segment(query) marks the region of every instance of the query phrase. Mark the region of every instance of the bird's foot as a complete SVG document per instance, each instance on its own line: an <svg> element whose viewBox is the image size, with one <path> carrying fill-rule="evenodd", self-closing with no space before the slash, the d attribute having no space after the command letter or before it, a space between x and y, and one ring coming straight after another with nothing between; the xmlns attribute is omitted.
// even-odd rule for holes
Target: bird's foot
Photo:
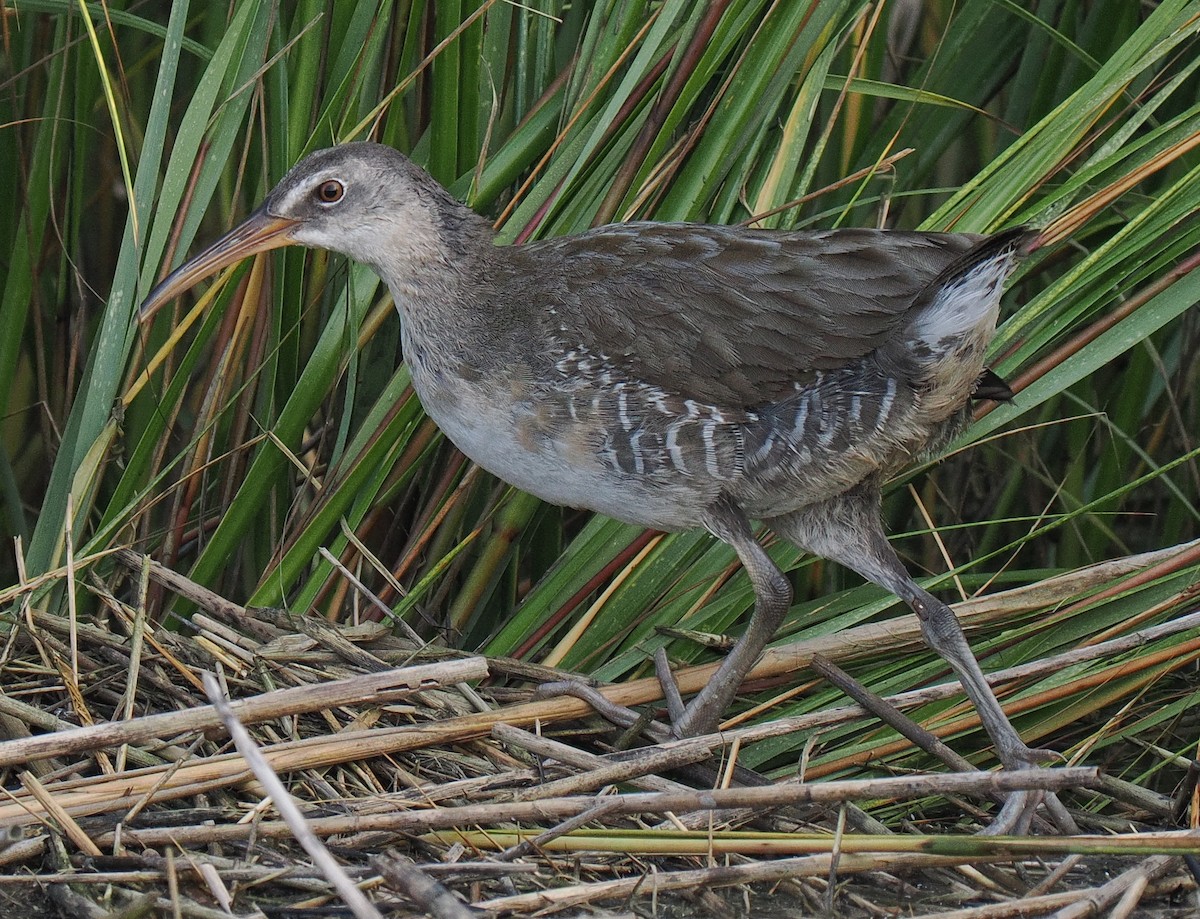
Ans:
<svg viewBox="0 0 1200 919"><path fill-rule="evenodd" d="M669 721L672 726L672 733L677 737L686 736L679 733L675 728L686 715L686 709L682 701L682 697L670 666L665 649L660 647L654 652L655 673L663 693Z"/></svg>
<svg viewBox="0 0 1200 919"><path fill-rule="evenodd" d="M534 690L533 699L546 699L569 695L584 701L600 715L615 726L627 730L634 729L635 734L644 734L656 743L669 739L672 735L668 728L628 707L610 701L595 687L582 680L574 679L564 679L541 684Z"/></svg>
<svg viewBox="0 0 1200 919"><path fill-rule="evenodd" d="M733 693L719 692L713 693L702 691L685 706L679 689L672 672L664 649L658 648L654 656L656 676L662 689L672 736L676 738L688 738L716 732L727 707L732 700Z"/></svg>
<svg viewBox="0 0 1200 919"><path fill-rule="evenodd" d="M596 687L581 679L566 679L541 683L532 694L535 699L544 699L570 695L587 703L600 715L615 726L625 729L635 728L655 742L698 736L716 731L723 713L732 697L732 693L703 691L685 706L665 652L661 647L655 653L654 659L656 675L661 687L667 711L668 726L639 714L636 710L610 701Z"/></svg>
<svg viewBox="0 0 1200 919"><path fill-rule="evenodd" d="M1017 835L1028 835L1035 815L1043 800L1043 791L1023 790L1008 794L1003 805L990 824L982 829L978 834L986 836Z"/></svg>
<svg viewBox="0 0 1200 919"><path fill-rule="evenodd" d="M997 756L1004 767L1011 770L1024 769L1030 769L1053 762L1062 762L1064 758L1059 752L1050 749L1040 748L1031 748L1018 739L1006 742L1002 737L1002 742L997 745Z"/></svg>
<svg viewBox="0 0 1200 919"><path fill-rule="evenodd" d="M1063 834L1077 834L1078 829L1070 815L1052 792L1033 788L1008 793L1003 805L990 824L980 831L980 835L1028 835L1040 807L1046 803L1049 818ZM1031 770L1052 761L1061 761L1062 755L1052 750L1031 748L1021 742L1007 744L1000 754L1005 770Z"/></svg>

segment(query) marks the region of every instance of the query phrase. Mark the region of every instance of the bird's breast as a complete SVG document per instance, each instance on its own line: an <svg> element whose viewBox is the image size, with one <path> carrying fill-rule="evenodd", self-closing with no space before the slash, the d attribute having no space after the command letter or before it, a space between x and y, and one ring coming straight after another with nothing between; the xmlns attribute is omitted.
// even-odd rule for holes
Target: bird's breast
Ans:
<svg viewBox="0 0 1200 919"><path fill-rule="evenodd" d="M446 374L437 379L414 374L414 386L428 414L445 434L469 458L504 481L553 504L591 509L625 521L666 530L684 528L694 524L694 506L709 499L695 496L690 482L666 483L633 471L641 461L639 448L627 438L613 439L595 425L572 419L569 398L523 379L486 377L450 382Z"/></svg>

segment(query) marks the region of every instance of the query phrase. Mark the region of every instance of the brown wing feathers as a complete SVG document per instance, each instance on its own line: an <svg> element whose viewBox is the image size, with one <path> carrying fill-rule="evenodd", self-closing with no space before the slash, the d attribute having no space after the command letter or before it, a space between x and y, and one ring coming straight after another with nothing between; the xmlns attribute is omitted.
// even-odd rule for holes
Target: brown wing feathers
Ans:
<svg viewBox="0 0 1200 919"><path fill-rule="evenodd" d="M602 352L634 377L704 403L747 409L782 395L815 372L833 370L866 355L888 340L929 284L973 256L979 238L962 234L932 234L862 230L752 234L720 227L661 224L623 224L524 247L541 259L551 253L560 259L564 302L555 317L586 346ZM619 308L605 309L605 302L623 299ZM680 315L678 303L688 303L689 315Z"/></svg>

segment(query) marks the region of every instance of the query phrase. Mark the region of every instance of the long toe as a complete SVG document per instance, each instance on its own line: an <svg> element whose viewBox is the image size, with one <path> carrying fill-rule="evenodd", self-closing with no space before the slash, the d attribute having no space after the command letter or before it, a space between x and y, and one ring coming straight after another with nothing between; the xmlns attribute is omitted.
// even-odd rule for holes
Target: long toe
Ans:
<svg viewBox="0 0 1200 919"><path fill-rule="evenodd" d="M1033 819L1045 796L1045 792L1034 788L1010 793L1001 809L991 823L981 831L981 835L1025 835L1029 833ZM1003 750L998 751L1004 768L1008 770L1022 770L1035 769L1048 762L1061 761L1061 754L1051 750L1031 748L1022 743L1005 745Z"/></svg>
<svg viewBox="0 0 1200 919"><path fill-rule="evenodd" d="M1051 763L1063 761L1063 755L1051 749L1039 748L1031 748L1022 742L1013 744L997 745L997 755L1002 765L1009 770L1029 769Z"/></svg>
<svg viewBox="0 0 1200 919"><path fill-rule="evenodd" d="M1029 833L1032 821L1042 801L1044 793L1038 790L1025 790L1010 793L1001 809L991 823L981 831L979 835L997 836L1002 835L1025 835Z"/></svg>
<svg viewBox="0 0 1200 919"><path fill-rule="evenodd" d="M641 720L637 712L625 706L611 702L597 689L581 680L565 679L541 684L534 690L533 699L550 699L562 696L572 696L589 704L597 713L614 725L621 728L630 728ZM656 741L667 740L667 733L661 724L652 721L644 726L643 732Z"/></svg>

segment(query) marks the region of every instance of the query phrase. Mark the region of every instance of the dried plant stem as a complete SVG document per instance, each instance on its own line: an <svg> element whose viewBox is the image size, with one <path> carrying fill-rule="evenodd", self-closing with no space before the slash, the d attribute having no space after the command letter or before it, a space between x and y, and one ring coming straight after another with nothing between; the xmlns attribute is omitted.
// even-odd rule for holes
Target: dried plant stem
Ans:
<svg viewBox="0 0 1200 919"><path fill-rule="evenodd" d="M237 717L247 724L266 721L285 716L328 709L348 704L380 704L400 698L419 690L446 684L485 678L488 672L485 658L472 657L458 660L416 666L279 690L230 703ZM0 743L0 767L63 755L75 754L194 731L204 731L218 726L222 721L213 707L202 707L180 712L163 713L125 721L92 725Z"/></svg>
<svg viewBox="0 0 1200 919"><path fill-rule="evenodd" d="M602 787L615 782L627 782L648 791L686 791L688 786L660 777L659 773L700 761L712 755L714 747L706 744L666 747L656 746L619 754L599 755L587 752L571 745L533 734L506 724L496 724L492 730L492 736L504 743L522 748L535 755L588 771L574 777L580 781L573 791L559 790L557 794L569 794ZM546 793L556 783L544 783L516 795L522 801L554 796L555 792Z"/></svg>
<svg viewBox="0 0 1200 919"><path fill-rule="evenodd" d="M651 877L636 877L578 885L514 896L496 898L474 904L479 908L495 912L532 913L538 910L559 910L603 900L624 899L636 893L730 886L760 882L773 883L788 879L828 877L832 859L828 853L688 871L654 873ZM958 860L942 856L897 854L883 855L842 855L837 865L841 874L883 870L907 870L936 867L954 867ZM995 861L1007 861L1002 856Z"/></svg>
<svg viewBox="0 0 1200 919"><path fill-rule="evenodd" d="M836 804L845 800L909 798L935 794L996 794L1024 789L1059 790L1070 787L1093 787L1098 781L1097 769L1076 767L1061 769L1043 769L904 776L814 784L783 784L760 787L661 793L635 793L616 796L609 816L692 812L750 807L759 809L802 804ZM528 802L508 802L310 819L308 825L316 835L326 835L373 831L418 833L477 824L486 825L516 821L557 822L594 808L597 798L587 795ZM124 839L153 847L176 839L181 844L204 844L248 838L252 834L262 838L291 835L286 825L267 820L258 824L126 830Z"/></svg>
<svg viewBox="0 0 1200 919"><path fill-rule="evenodd" d="M1125 908L1131 910L1148 883L1164 876L1178 862L1175 856L1157 855L1152 856L1098 888L1081 892L1076 902L1064 907L1052 915L1054 919L1086 919L1097 914L1128 895L1130 899ZM1191 833L1192 837L1200 844L1200 833ZM1117 917L1118 913L1115 909L1112 916Z"/></svg>
<svg viewBox="0 0 1200 919"><path fill-rule="evenodd" d="M460 902L454 894L416 865L410 858L394 856L376 856L370 862L376 868L386 881L418 905L431 919L476 919L478 912Z"/></svg>
<svg viewBox="0 0 1200 919"><path fill-rule="evenodd" d="M204 674L206 694L240 753L270 796L274 806L293 835L336 889L338 894L358 919L382 919L382 915L359 889L329 852L318 836L311 831L300 809L278 776L259 752L257 745L240 722L213 675Z"/></svg>

